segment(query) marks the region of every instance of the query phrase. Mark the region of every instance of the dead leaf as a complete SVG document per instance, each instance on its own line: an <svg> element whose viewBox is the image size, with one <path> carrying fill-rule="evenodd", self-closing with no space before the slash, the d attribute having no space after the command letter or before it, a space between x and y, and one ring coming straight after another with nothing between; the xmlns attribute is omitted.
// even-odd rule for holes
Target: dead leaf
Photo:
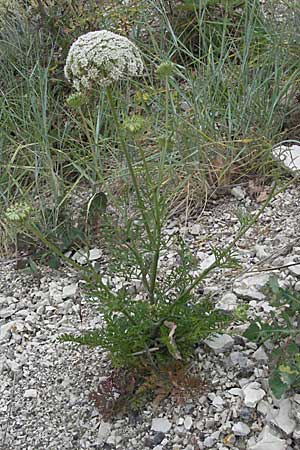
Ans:
<svg viewBox="0 0 300 450"><path fill-rule="evenodd" d="M182 360L182 357L177 347L174 336L177 326L174 322L164 321L164 325L171 330L168 336L169 338L170 345L171 349L171 353L173 357L177 360Z"/></svg>

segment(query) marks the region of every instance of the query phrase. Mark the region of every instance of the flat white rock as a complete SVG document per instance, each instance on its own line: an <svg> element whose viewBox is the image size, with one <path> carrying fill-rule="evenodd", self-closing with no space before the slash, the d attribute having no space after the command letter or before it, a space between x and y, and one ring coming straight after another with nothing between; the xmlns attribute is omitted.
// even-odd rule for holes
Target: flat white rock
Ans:
<svg viewBox="0 0 300 450"><path fill-rule="evenodd" d="M215 396L215 397L212 402L213 406L219 410L223 410L224 400L219 396Z"/></svg>
<svg viewBox="0 0 300 450"><path fill-rule="evenodd" d="M279 410L278 412L274 410L272 416L271 422L282 430L288 435L292 434L296 427L296 423L294 419L291 418L292 414L292 405L290 399L287 398L280 401L278 407L279 405Z"/></svg>
<svg viewBox="0 0 300 450"><path fill-rule="evenodd" d="M300 145L294 144L292 146L288 146L282 145L276 147L272 149L272 153L275 159L279 161L288 169L293 172L298 171L300 170Z"/></svg>
<svg viewBox="0 0 300 450"><path fill-rule="evenodd" d="M245 406L252 408L255 408L258 402L266 395L265 390L261 389L261 385L257 382L251 382L242 388L244 395L244 402Z"/></svg>
<svg viewBox="0 0 300 450"><path fill-rule="evenodd" d="M184 422L184 426L186 430L190 430L193 424L193 420L191 416L190 417L189 415L185 417Z"/></svg>
<svg viewBox="0 0 300 450"><path fill-rule="evenodd" d="M102 257L102 252L101 250L97 248L94 248L87 251L83 250L81 250L77 251L71 258L80 264L87 264L89 260L90 262L93 261L94 261Z"/></svg>
<svg viewBox="0 0 300 450"><path fill-rule="evenodd" d="M285 440L279 438L271 432L269 426L266 426L260 435L258 441L253 445L248 446L248 450L286 450L287 448L287 444Z"/></svg>
<svg viewBox="0 0 300 450"><path fill-rule="evenodd" d="M231 349L234 343L234 341L232 337L226 334L215 334L209 338L204 341L207 346L217 354L222 353L226 351Z"/></svg>
<svg viewBox="0 0 300 450"><path fill-rule="evenodd" d="M216 259L214 254L213 254L206 257L201 261L199 269L201 270L199 271L203 271L205 270L209 267L214 263Z"/></svg>
<svg viewBox="0 0 300 450"><path fill-rule="evenodd" d="M256 257L261 260L267 258L268 256L267 252L266 251L266 247L267 246L263 245L256 244L254 248Z"/></svg>
<svg viewBox="0 0 300 450"><path fill-rule="evenodd" d="M75 296L77 292L78 288L78 284L76 283L68 285L63 288L62 297L64 299Z"/></svg>
<svg viewBox="0 0 300 450"><path fill-rule="evenodd" d="M36 398L37 396L37 390L35 389L29 389L24 392L24 398Z"/></svg>
<svg viewBox="0 0 300 450"><path fill-rule="evenodd" d="M105 443L108 438L109 438L111 430L111 424L107 422L101 422L98 432L97 441L98 445L99 444Z"/></svg>
<svg viewBox="0 0 300 450"><path fill-rule="evenodd" d="M243 393L242 389L238 388L232 388L227 391L230 395L236 396L243 397Z"/></svg>
<svg viewBox="0 0 300 450"><path fill-rule="evenodd" d="M234 310L237 306L237 297L234 293L230 292L228 292L223 295L220 300L216 305L216 308L221 310L230 312Z"/></svg>
<svg viewBox="0 0 300 450"><path fill-rule="evenodd" d="M295 255L284 259L283 265L286 266L290 265L288 268L289 272L293 275L297 277L300 277L300 262L298 265L297 262L299 261L299 257L297 254L297 260Z"/></svg>
<svg viewBox="0 0 300 450"><path fill-rule="evenodd" d="M265 300L265 295L259 291L268 283L271 274L260 273L262 274L246 275L241 277L234 282L233 287L233 292L239 297L252 300L252 299L257 300Z"/></svg>
<svg viewBox="0 0 300 450"><path fill-rule="evenodd" d="M248 425L242 422L237 422L237 423L233 425L232 429L233 433L237 436L246 436L250 433L250 429Z"/></svg>
<svg viewBox="0 0 300 450"><path fill-rule="evenodd" d="M246 194L242 187L240 186L236 186L231 189L231 194L238 200L243 200L245 198Z"/></svg>
<svg viewBox="0 0 300 450"><path fill-rule="evenodd" d="M166 433L171 429L172 425L170 421L168 419L164 418L153 418L152 421L151 430L158 432Z"/></svg>
<svg viewBox="0 0 300 450"><path fill-rule="evenodd" d="M256 361L261 362L267 362L269 358L265 351L263 347L261 346L254 352L252 356Z"/></svg>
<svg viewBox="0 0 300 450"><path fill-rule="evenodd" d="M14 304L13 304L8 307L9 308L1 309L0 312L0 318L7 318L12 316L15 312L15 308L16 308Z"/></svg>
<svg viewBox="0 0 300 450"><path fill-rule="evenodd" d="M190 233L193 235L199 235L201 231L202 226L199 224L193 224L190 229Z"/></svg>
<svg viewBox="0 0 300 450"><path fill-rule="evenodd" d="M5 340L8 339L13 331L16 332L20 332L24 330L24 322L20 320L13 320L15 321L11 321L2 325L0 325L0 342Z"/></svg>

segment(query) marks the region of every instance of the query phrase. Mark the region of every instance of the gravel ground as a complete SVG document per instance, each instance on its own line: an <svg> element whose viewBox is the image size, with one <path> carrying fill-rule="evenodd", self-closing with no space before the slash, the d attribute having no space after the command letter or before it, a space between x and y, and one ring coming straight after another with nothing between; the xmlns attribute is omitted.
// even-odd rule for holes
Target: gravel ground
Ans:
<svg viewBox="0 0 300 450"><path fill-rule="evenodd" d="M260 347L240 337L242 329L219 336L209 342L200 342L192 364L194 372L199 373L207 380L208 388L180 405L169 397L156 408L150 403L137 415L104 420L89 398L89 393L110 370L109 362L101 349L88 349L71 344L57 342L62 333L95 327L100 322L94 307L82 295L76 274L65 271L42 270L37 275L29 275L2 261L0 272L0 449L26 450L105 449L140 450L150 448L157 450L241 449L250 450L295 450L300 448L300 395L294 391L279 402L269 392L267 380L269 369L268 349ZM219 308L230 311L240 305L247 304L249 317L267 316L270 311L268 300L259 290L267 283L270 272L251 272L265 268L283 266L300 258L300 186L296 186L278 196L265 211L258 224L238 243L237 250L242 270L218 270L207 279L203 286L205 292L211 292ZM216 201L190 223L186 223L182 217L174 218L165 229L166 234L181 233L199 261L199 271L212 260L211 245L224 246L231 240L238 227L236 208L255 211L259 206L244 188L236 188L230 196ZM282 286L292 287L300 291L300 264L285 269L275 270ZM162 259L160 269L163 273L172 263L173 253L166 253Z"/></svg>

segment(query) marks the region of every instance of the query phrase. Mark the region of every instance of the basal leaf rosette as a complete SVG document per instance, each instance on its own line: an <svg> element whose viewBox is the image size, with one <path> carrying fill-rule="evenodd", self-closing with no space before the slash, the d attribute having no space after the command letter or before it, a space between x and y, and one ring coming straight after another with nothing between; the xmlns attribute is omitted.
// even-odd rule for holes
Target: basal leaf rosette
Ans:
<svg viewBox="0 0 300 450"><path fill-rule="evenodd" d="M78 92L87 91L97 87L105 87L117 81L130 77L142 75L144 66L139 49L127 38L105 30L101 30L87 33L81 36L72 44L67 57L65 68L65 76L73 85Z"/></svg>

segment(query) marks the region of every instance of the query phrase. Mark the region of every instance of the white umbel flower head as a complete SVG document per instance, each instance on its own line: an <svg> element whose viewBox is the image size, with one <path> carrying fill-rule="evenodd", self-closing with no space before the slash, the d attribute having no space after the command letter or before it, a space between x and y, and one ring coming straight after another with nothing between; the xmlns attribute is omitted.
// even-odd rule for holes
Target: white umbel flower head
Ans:
<svg viewBox="0 0 300 450"><path fill-rule="evenodd" d="M102 86L107 86L116 81L133 76L141 76L143 71L143 61L139 49L127 38L105 30L90 32L81 36L72 44L67 57L65 68L65 76L73 85L77 91L89 90L93 87Z"/></svg>

